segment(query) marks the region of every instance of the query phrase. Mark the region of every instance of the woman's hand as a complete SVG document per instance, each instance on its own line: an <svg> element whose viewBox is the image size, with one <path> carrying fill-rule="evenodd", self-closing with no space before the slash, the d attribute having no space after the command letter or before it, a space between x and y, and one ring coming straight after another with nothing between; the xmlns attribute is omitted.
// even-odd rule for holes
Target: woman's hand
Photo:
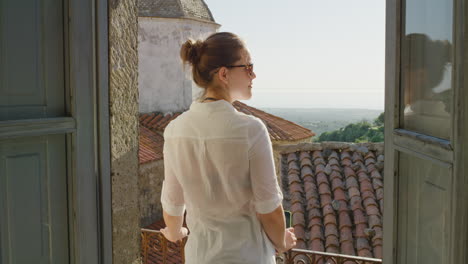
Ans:
<svg viewBox="0 0 468 264"><path fill-rule="evenodd" d="M283 252L287 251L296 246L296 243L297 239L294 233L294 228L292 227L285 229L285 247L283 248L276 249L278 252L278 254L282 254Z"/></svg>
<svg viewBox="0 0 468 264"><path fill-rule="evenodd" d="M184 238L188 235L188 229L184 227L183 227L179 230L175 232L171 232L167 227L160 230L160 231L164 236L166 239L172 242L176 242L183 239Z"/></svg>

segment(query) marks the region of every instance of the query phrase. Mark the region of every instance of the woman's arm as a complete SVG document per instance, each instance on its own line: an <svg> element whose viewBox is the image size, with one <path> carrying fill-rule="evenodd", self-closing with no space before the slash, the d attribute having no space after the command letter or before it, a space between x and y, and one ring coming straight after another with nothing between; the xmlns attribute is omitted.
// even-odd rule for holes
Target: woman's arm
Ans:
<svg viewBox="0 0 468 264"><path fill-rule="evenodd" d="M167 230L172 233L175 233L181 229L183 225L183 216L174 216L170 215L165 211L163 209L163 217L166 224Z"/></svg>
<svg viewBox="0 0 468 264"><path fill-rule="evenodd" d="M172 242L175 242L184 238L188 233L188 231L183 225L184 216L174 216L170 215L165 211L163 209L163 217L166 224L166 228L162 229L161 230L161 231L166 238L167 239Z"/></svg>
<svg viewBox="0 0 468 264"><path fill-rule="evenodd" d="M257 133L251 133L250 138L252 143L249 150L250 174L253 194L254 196L254 204L258 219L261 223L266 234L277 250L281 252L288 250L294 246L296 239L292 229L286 229L284 212L282 205L283 195L278 183L276 175L272 146L270 138L266 127L263 123L259 123L259 126L252 127L257 129Z"/></svg>
<svg viewBox="0 0 468 264"><path fill-rule="evenodd" d="M163 212L163 217L167 227L161 230L161 231L169 241L175 242L180 239L186 236L188 232L186 228L182 227L183 223L185 208L185 203L182 186L180 184L175 174L174 167L175 166L173 162L177 160L171 144L171 141L164 136L166 140L163 148L164 158L164 179L162 184L161 197L161 201ZM168 130L166 127L165 134Z"/></svg>
<svg viewBox="0 0 468 264"><path fill-rule="evenodd" d="M262 214L258 213L257 216L270 240L278 251L282 251L286 248L285 237L285 229L286 229L284 213L282 205L278 206L273 212L266 214Z"/></svg>

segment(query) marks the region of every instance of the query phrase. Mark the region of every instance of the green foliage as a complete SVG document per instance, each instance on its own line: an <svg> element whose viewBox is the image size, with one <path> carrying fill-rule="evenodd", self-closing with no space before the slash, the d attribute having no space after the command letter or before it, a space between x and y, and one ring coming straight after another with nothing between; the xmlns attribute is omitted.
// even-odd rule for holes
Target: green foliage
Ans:
<svg viewBox="0 0 468 264"><path fill-rule="evenodd" d="M374 121L374 125L377 126L384 126L384 112L382 112Z"/></svg>
<svg viewBox="0 0 468 264"><path fill-rule="evenodd" d="M365 142L384 142L384 113L381 113L373 122L372 124L367 121L363 120L359 122L346 125L345 127L334 131L322 133L317 139L316 137L316 142L329 141L354 142L358 143Z"/></svg>

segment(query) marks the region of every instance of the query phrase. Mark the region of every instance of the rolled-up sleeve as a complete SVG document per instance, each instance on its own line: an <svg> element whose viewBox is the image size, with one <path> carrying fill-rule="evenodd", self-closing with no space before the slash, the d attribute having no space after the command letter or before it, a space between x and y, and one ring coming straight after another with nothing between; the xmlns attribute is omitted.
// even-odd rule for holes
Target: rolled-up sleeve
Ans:
<svg viewBox="0 0 468 264"><path fill-rule="evenodd" d="M249 156L250 176L253 190L255 210L259 213L264 214L270 213L276 209L282 202L283 198L283 194L279 186L276 174L272 146L271 141L266 126L258 119L257 123L251 127L250 138Z"/></svg>
<svg viewBox="0 0 468 264"><path fill-rule="evenodd" d="M175 174L174 167L174 162L176 159L171 150L170 143L166 140L163 147L164 161L164 180L162 185L161 200L162 207L165 212L170 215L175 216L182 216L185 211L185 204L183 190Z"/></svg>

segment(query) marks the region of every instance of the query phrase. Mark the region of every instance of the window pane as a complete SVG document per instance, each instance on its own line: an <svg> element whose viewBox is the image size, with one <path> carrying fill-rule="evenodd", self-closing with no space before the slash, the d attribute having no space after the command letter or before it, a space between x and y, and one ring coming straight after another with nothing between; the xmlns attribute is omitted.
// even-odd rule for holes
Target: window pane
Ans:
<svg viewBox="0 0 468 264"><path fill-rule="evenodd" d="M399 164L398 223L398 263L418 263L433 264L446 263L448 254L449 232L451 173L450 169L429 161L400 152Z"/></svg>
<svg viewBox="0 0 468 264"><path fill-rule="evenodd" d="M452 0L407 0L405 6L405 18L404 33L402 37L401 55L402 84L402 96L403 128L444 139L450 139L451 129L452 83L452 60L453 56L452 41Z"/></svg>

